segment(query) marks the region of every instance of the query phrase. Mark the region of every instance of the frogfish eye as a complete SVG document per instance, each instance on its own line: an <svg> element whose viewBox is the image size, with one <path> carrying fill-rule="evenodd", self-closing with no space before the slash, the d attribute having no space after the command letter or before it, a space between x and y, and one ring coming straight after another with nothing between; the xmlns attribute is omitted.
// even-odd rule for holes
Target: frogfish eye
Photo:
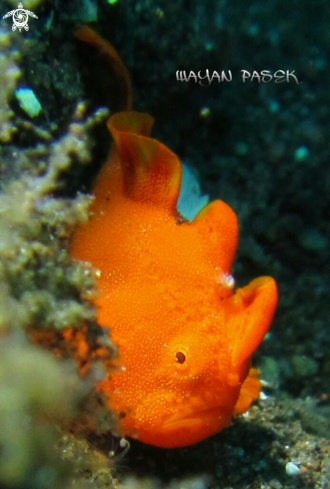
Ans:
<svg viewBox="0 0 330 489"><path fill-rule="evenodd" d="M178 351L176 354L176 361L181 364L183 364L184 363L186 359L186 355L181 351Z"/></svg>

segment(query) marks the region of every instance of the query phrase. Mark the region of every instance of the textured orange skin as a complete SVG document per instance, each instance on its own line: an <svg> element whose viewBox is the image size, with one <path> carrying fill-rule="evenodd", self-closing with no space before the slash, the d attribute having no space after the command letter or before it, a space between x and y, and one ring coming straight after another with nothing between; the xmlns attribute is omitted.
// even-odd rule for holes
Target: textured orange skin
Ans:
<svg viewBox="0 0 330 489"><path fill-rule="evenodd" d="M245 411L254 398L258 397L260 386L256 371L250 368L250 357L262 340L270 325L277 302L276 284L271 277L260 277L236 292L228 281L237 244L238 228L236 215L228 205L221 201L215 201L206 206L191 223L181 218L176 209L181 177L181 165L176 156L162 144L148 137L153 121L149 115L127 112L113 115L108 124L114 140L111 153L97 180L94 191L95 197L90 220L75 231L71 244L72 257L91 262L101 273L98 280L99 296L96 301L99 324L110 327L112 340L119 345L121 370L111 374L97 386L108 395L110 408L120 413L123 434L160 447L177 447L195 443L221 430L230 424L233 414Z"/></svg>

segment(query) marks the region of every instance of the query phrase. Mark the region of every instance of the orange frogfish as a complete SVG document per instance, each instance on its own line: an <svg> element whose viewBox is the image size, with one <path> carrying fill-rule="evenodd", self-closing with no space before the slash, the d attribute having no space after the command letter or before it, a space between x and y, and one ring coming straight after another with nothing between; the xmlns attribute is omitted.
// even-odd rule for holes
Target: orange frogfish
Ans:
<svg viewBox="0 0 330 489"><path fill-rule="evenodd" d="M108 126L113 138L113 145L108 160L99 175L94 190L95 197L89 221L75 230L71 243L71 255L77 259L91 262L100 272L98 282L99 296L95 299L99 325L110 328L112 340L118 344L121 369L111 373L96 386L107 394L109 407L118 412L123 434L146 443L162 447L177 447L193 444L228 427L234 414L244 412L261 391L256 369L250 369L250 358L269 328L277 302L277 287L271 277L259 277L243 288L235 289L231 269L238 238L237 218L233 210L220 199L205 206L190 223L177 211L176 206L180 189L181 165L177 157L165 146L149 136L153 122L149 115L135 112L120 112L110 118Z"/></svg>

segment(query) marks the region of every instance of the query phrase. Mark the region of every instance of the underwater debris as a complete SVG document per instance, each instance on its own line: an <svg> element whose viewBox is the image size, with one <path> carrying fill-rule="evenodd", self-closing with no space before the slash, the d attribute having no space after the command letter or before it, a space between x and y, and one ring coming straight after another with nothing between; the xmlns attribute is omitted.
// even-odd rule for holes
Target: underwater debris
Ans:
<svg viewBox="0 0 330 489"><path fill-rule="evenodd" d="M42 109L42 107L38 99L32 89L27 87L21 87L15 91L15 95L21 108L25 111L27 115L31 117L35 117L39 115Z"/></svg>

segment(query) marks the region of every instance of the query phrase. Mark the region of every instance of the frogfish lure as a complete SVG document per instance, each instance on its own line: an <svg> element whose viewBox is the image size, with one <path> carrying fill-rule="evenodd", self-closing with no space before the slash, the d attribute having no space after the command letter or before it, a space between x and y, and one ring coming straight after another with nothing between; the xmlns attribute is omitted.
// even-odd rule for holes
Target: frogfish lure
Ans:
<svg viewBox="0 0 330 489"><path fill-rule="evenodd" d="M238 238L237 218L233 210L220 199L206 205L190 223L176 210L181 178L181 165L176 155L150 135L153 119L148 115L135 112L118 112L107 123L113 139L111 152L97 179L93 193L95 197L88 222L77 227L70 242L71 257L89 262L100 271L98 282L98 296L95 300L99 325L110 328L111 339L119 346L119 361L122 368L108 374L96 387L107 394L109 408L118 412L123 434L160 447L177 447L193 444L220 431L229 425L233 415L244 412L261 391L256 369L250 369L251 356L269 329L277 302L276 282L270 277L259 277L243 288L235 289L231 271Z"/></svg>

